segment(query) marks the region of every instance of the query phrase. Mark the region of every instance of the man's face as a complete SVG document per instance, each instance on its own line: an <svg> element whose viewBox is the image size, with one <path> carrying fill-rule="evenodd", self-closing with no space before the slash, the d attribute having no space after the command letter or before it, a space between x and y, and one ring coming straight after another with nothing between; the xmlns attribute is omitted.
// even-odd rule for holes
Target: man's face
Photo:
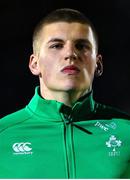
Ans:
<svg viewBox="0 0 130 180"><path fill-rule="evenodd" d="M48 89L58 91L69 91L74 90L83 92L90 88L92 84L93 79L96 66L97 57L96 50L96 45L91 28L85 24L76 23L56 22L58 23L47 24L49 25L44 26L43 31L42 29L40 40L41 40L39 56L38 57L38 66L40 74L40 84L46 86Z"/></svg>

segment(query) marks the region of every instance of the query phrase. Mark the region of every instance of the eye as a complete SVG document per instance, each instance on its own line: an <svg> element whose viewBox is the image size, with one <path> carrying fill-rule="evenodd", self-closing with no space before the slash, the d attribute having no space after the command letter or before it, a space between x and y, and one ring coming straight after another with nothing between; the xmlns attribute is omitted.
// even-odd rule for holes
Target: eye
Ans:
<svg viewBox="0 0 130 180"><path fill-rule="evenodd" d="M55 43L56 44L52 44L50 47L50 48L55 49L61 49L63 46L63 44L59 43Z"/></svg>
<svg viewBox="0 0 130 180"><path fill-rule="evenodd" d="M81 51L85 51L90 49L90 46L88 44L84 43L78 43L75 45L77 50Z"/></svg>

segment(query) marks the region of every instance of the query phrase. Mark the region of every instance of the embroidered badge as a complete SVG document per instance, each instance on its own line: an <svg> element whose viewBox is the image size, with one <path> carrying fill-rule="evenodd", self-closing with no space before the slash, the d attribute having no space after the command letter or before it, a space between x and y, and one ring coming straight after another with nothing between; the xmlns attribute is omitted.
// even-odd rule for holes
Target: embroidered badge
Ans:
<svg viewBox="0 0 130 180"><path fill-rule="evenodd" d="M120 154L119 147L122 145L122 141L121 140L117 140L117 138L113 135L111 135L109 139L106 143L107 147L112 149L111 150L109 153L109 156L119 156Z"/></svg>

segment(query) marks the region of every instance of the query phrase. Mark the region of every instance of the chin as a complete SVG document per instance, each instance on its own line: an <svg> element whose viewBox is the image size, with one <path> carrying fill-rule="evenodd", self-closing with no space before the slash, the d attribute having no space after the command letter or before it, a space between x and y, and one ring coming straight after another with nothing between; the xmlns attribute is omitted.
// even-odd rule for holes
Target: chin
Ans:
<svg viewBox="0 0 130 180"><path fill-rule="evenodd" d="M72 85L67 85L66 87L65 85L63 89L66 91L70 91L79 90L82 88L80 86Z"/></svg>

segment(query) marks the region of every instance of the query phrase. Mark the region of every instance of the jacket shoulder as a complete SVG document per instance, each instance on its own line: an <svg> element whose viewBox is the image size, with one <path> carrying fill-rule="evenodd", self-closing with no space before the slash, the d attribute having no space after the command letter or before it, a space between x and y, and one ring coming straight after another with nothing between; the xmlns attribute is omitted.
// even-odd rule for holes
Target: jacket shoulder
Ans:
<svg viewBox="0 0 130 180"><path fill-rule="evenodd" d="M13 113L7 115L0 119L0 132L9 127L11 127L15 125L23 122L29 119L31 119L29 118L33 115L27 111L26 108L22 108L24 109L21 109Z"/></svg>
<svg viewBox="0 0 130 180"><path fill-rule="evenodd" d="M99 118L111 119L114 118L125 119L130 120L130 115L127 113L117 108L110 106L98 103L95 103L96 109L95 107L96 111L96 116Z"/></svg>

